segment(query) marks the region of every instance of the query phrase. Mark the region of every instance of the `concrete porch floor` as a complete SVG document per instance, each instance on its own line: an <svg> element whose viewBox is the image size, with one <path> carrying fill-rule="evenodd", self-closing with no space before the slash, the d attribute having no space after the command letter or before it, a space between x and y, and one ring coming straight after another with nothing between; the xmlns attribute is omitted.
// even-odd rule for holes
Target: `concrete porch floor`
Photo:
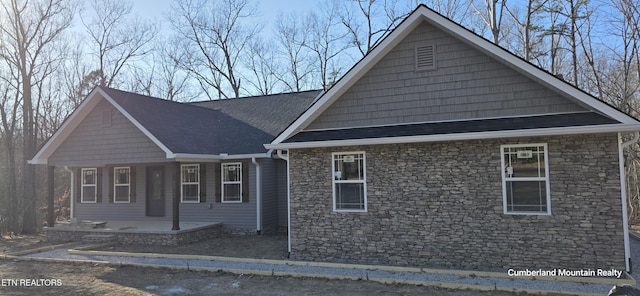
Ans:
<svg viewBox="0 0 640 296"><path fill-rule="evenodd" d="M83 223L79 219L78 223L56 223L52 230L50 227L48 230L91 232L120 233L144 233L167 234L171 234L195 231L198 230L222 225L222 222L180 222L180 230L176 231L172 230L172 221L107 221L103 220L90 222L106 222L103 227L98 227L94 228L88 223Z"/></svg>

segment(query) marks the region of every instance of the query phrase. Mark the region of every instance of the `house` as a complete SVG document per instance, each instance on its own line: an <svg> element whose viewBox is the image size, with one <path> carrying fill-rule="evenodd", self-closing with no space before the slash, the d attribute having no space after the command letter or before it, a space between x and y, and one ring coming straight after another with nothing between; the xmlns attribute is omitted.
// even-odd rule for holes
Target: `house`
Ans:
<svg viewBox="0 0 640 296"><path fill-rule="evenodd" d="M508 269L630 269L630 261L622 148L638 140L639 121L486 40L426 7L421 5L287 128L265 147L276 150L288 159L289 192L289 249L291 258L302 260L504 271Z"/></svg>
<svg viewBox="0 0 640 296"><path fill-rule="evenodd" d="M308 107L319 92L315 91L192 103L179 103L97 86L34 156L30 163L49 165L51 179L54 166L67 169L72 177L72 216L78 220L101 221L171 221L170 230L179 231L181 222L216 222L233 232L272 232L286 226L286 163L264 148L263 144L269 142ZM49 209L48 226L54 223L52 205Z"/></svg>

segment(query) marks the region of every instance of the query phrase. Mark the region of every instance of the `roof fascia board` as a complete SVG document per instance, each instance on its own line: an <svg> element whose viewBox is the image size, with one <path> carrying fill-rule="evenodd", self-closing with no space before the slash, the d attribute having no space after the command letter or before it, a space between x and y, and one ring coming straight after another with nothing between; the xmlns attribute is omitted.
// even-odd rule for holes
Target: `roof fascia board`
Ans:
<svg viewBox="0 0 640 296"><path fill-rule="evenodd" d="M175 153L174 157L176 161L188 162L193 161L193 162L202 161L208 161L217 162L225 160L247 159L256 158L270 158L268 153L247 154L225 155L211 155L199 154L179 153Z"/></svg>
<svg viewBox="0 0 640 296"><path fill-rule="evenodd" d="M398 144L403 143L456 141L467 140L504 138L522 137L551 136L585 134L614 132L629 132L640 131L640 123L632 125L628 124L618 124L602 126L590 126L537 129L500 131L469 133L413 136L359 139L325 141L303 142L268 144L263 145L268 149L284 149L313 148L346 146L369 145Z"/></svg>
<svg viewBox="0 0 640 296"><path fill-rule="evenodd" d="M83 100L76 110L70 115L39 150L32 159L27 161L30 164L48 164L48 159L53 153L75 129L97 104L100 98L96 98L99 88L95 87L89 94L85 100Z"/></svg>
<svg viewBox="0 0 640 296"><path fill-rule="evenodd" d="M380 60L407 36L411 33L412 30L418 26L423 18L421 13L417 12L421 10L427 10L425 6L421 6L410 15L401 23L395 28L393 32L389 35L369 53L358 62L332 87L328 90L320 94L321 96L299 117L279 135L271 143L280 143L306 126L330 106L329 105L345 92L363 76Z"/></svg>
<svg viewBox="0 0 640 296"><path fill-rule="evenodd" d="M175 158L175 154L151 133L139 122L114 100L105 92L99 87L97 89L100 94L111 104L120 112L144 134L162 150L164 151L167 159Z"/></svg>

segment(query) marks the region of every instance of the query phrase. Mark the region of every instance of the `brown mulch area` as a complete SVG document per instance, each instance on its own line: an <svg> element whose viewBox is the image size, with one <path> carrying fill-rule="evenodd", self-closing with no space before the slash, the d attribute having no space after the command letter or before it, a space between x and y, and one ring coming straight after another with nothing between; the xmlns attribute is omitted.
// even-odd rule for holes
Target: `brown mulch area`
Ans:
<svg viewBox="0 0 640 296"><path fill-rule="evenodd" d="M144 245L109 245L94 250L143 253L178 254L216 256L245 258L266 259L285 259L287 254L287 236L282 234L275 235L248 235L244 236L236 235L231 235L184 245L174 246Z"/></svg>

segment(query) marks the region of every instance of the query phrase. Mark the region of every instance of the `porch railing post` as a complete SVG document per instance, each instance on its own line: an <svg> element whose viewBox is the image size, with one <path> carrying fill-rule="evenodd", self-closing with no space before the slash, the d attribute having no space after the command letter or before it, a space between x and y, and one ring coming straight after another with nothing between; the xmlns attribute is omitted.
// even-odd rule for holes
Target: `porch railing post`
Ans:
<svg viewBox="0 0 640 296"><path fill-rule="evenodd" d="M47 169L47 227L54 227L55 225L54 197L55 193L54 186L54 180L55 166L48 166ZM70 201L73 202L73 200Z"/></svg>
<svg viewBox="0 0 640 296"><path fill-rule="evenodd" d="M180 230L179 219L180 194L181 190L180 189L181 184L180 180L181 176L180 167L180 163L176 162L175 164L173 177L174 181L173 200L172 215L172 219L173 223L172 230Z"/></svg>

